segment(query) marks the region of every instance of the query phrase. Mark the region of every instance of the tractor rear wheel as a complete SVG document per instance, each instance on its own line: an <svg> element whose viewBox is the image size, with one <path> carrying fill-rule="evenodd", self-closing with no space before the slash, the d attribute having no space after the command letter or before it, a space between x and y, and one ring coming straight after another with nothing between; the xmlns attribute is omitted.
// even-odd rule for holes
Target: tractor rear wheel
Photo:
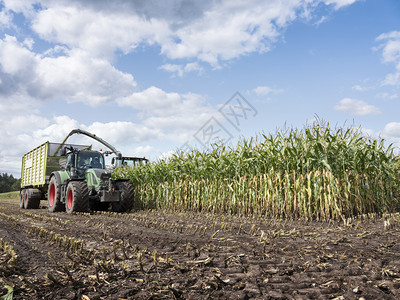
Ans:
<svg viewBox="0 0 400 300"><path fill-rule="evenodd" d="M134 190L132 184L128 182L117 182L116 184L121 194L120 197L120 201L118 202L113 202L112 205L112 211L117 212L128 212L133 208L134 200Z"/></svg>
<svg viewBox="0 0 400 300"><path fill-rule="evenodd" d="M62 211L64 210L64 206L61 202L61 183L57 181L57 177L53 175L50 180L49 186L48 189L48 210L51 212L55 212Z"/></svg>
<svg viewBox="0 0 400 300"><path fill-rule="evenodd" d="M34 189L30 188L30 189L25 190L24 207L26 209L38 209L40 205L40 202L42 194L39 189Z"/></svg>
<svg viewBox="0 0 400 300"><path fill-rule="evenodd" d="M73 212L89 212L89 191L86 183L82 181L72 181L67 185L66 198L66 209L67 213L71 214Z"/></svg>
<svg viewBox="0 0 400 300"><path fill-rule="evenodd" d="M20 208L23 209L25 208L24 203L25 199L25 195L26 191L27 190L23 189L20 192Z"/></svg>

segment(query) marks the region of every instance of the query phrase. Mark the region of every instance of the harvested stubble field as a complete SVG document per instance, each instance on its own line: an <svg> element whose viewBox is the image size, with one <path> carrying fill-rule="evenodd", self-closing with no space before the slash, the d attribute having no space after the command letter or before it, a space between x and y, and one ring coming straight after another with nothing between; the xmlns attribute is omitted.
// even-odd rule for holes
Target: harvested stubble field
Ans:
<svg viewBox="0 0 400 300"><path fill-rule="evenodd" d="M379 217L375 215L363 216L339 222L327 222L297 221L191 213L171 213L160 211L138 211L127 214L101 213L83 214L49 213L42 202L41 210L20 210L17 199L0 199L0 283L2 287L7 283L14 286L14 299L363 299L400 299L400 216L396 214Z"/></svg>

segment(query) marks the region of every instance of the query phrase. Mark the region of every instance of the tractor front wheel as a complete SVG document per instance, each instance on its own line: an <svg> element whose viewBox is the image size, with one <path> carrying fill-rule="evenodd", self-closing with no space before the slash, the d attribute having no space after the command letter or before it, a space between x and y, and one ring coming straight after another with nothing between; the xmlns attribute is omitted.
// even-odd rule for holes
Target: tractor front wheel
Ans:
<svg viewBox="0 0 400 300"><path fill-rule="evenodd" d="M82 181L72 181L67 185L66 198L66 209L67 213L71 214L73 212L89 212L89 191L86 183Z"/></svg>
<svg viewBox="0 0 400 300"><path fill-rule="evenodd" d="M113 202L112 205L112 211L117 212L128 212L133 208L134 202L134 190L132 184L128 182L117 182L116 184L121 194L120 195L120 201L118 202Z"/></svg>
<svg viewBox="0 0 400 300"><path fill-rule="evenodd" d="M63 204L61 201L61 184L57 181L56 176L53 175L50 180L50 181L48 189L48 210L51 212L55 212L62 211L64 208Z"/></svg>

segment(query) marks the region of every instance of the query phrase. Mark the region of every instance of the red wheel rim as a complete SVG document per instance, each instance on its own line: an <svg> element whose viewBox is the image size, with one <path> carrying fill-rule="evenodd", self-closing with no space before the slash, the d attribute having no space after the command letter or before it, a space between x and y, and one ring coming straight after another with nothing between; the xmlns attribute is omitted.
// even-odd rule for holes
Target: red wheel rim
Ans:
<svg viewBox="0 0 400 300"><path fill-rule="evenodd" d="M55 185L53 184L51 184L48 197L49 206L53 206L54 205L55 197Z"/></svg>
<svg viewBox="0 0 400 300"><path fill-rule="evenodd" d="M67 205L68 209L71 209L72 208L73 200L73 193L71 189L68 190L67 199Z"/></svg>

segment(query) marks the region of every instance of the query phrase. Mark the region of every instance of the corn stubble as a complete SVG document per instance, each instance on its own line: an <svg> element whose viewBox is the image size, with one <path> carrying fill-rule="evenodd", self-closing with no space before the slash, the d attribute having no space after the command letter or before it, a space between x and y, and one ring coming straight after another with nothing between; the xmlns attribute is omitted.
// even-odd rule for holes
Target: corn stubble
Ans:
<svg viewBox="0 0 400 300"><path fill-rule="evenodd" d="M383 139L377 140L364 136L359 128L332 128L320 121L301 130L289 129L279 131L275 134L263 134L255 139L244 140L235 147L214 145L207 151L194 150L189 154L178 153L169 158L133 168L123 168L116 171L114 176L118 178L128 177L136 188L136 208L202 211L248 215L253 214L275 217L314 219L321 220L342 219L357 215L371 213L389 213L398 210L399 179L400 161L392 145L386 146Z"/></svg>

